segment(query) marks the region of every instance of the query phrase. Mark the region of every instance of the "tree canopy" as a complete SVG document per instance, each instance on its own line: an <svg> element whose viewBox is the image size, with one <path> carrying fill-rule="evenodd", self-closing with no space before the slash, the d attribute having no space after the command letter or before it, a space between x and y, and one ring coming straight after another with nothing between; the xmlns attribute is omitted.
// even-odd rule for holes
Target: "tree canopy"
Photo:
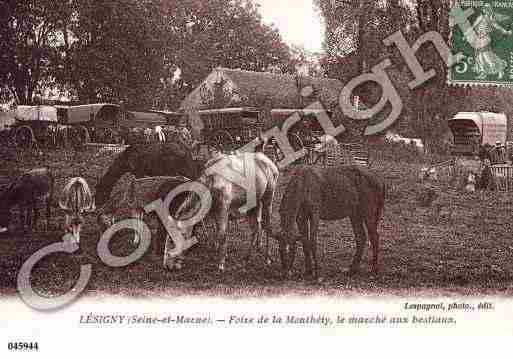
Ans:
<svg viewBox="0 0 513 359"><path fill-rule="evenodd" d="M217 66L222 66L257 71L278 68L285 72L293 71L290 51L275 28L264 24L258 12L258 7L250 0L67 0L63 1L39 0L20 1L8 0L1 2L0 54L0 78L3 95L15 98L18 103L25 104L33 102L37 93L49 88L64 90L79 101L87 102L124 100L131 107L173 108Z"/></svg>

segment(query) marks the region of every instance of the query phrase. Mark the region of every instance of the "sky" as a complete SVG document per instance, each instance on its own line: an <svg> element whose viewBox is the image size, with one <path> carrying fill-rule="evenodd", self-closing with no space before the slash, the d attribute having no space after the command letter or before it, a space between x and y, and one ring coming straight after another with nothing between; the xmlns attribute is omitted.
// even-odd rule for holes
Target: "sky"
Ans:
<svg viewBox="0 0 513 359"><path fill-rule="evenodd" d="M316 12L312 0L256 0L255 3L260 4L260 12L265 23L268 24L274 23L280 32L284 41L290 45L294 44L303 46L308 50L315 52L321 52L324 32L320 17Z"/></svg>

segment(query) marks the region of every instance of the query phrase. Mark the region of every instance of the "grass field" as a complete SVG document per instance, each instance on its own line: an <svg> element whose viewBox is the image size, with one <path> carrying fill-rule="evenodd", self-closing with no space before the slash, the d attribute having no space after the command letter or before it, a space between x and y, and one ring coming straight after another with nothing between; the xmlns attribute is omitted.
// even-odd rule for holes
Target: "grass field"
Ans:
<svg viewBox="0 0 513 359"><path fill-rule="evenodd" d="M351 278L345 273L351 261L355 248L352 232L348 220L322 224L319 236L319 251L321 259L323 280L320 284L306 281L302 278L303 260L301 251L293 280L285 281L281 278L276 243L272 243L274 264L267 268L262 258L256 257L249 264L242 260L249 243L249 234L245 223L232 223L230 228L227 270L223 275L216 270L215 254L210 249L210 243L201 243L189 252L183 270L172 272L162 269L162 258L155 258L149 253L136 263L124 268L111 268L102 263L95 251L99 237L93 216L89 217L81 239L82 253L78 255L56 254L47 257L36 266L32 275L34 288L39 292L50 296L64 293L74 285L79 273L79 264L93 264L93 274L86 290L87 295L171 296L189 294L203 294L228 296L293 295L381 295L385 294L404 295L455 294L461 295L496 294L510 295L513 282L513 227L511 221L513 197L507 194L482 193L470 194L459 193L449 188L438 188L440 216L433 216L433 207L421 208L415 199L421 188L416 179L420 163L383 159L373 163L373 170L385 178L388 189L384 218L379 227L381 242L381 274L374 277L370 272L370 247L366 249L361 274ZM56 176L58 193L68 177L83 175L94 188L98 178L112 160L114 156L92 152L53 152L40 155L20 154L2 150L3 175L13 176L21 171L39 166L49 166ZM53 229L47 233L37 230L31 233L22 233L16 220L11 227L11 234L0 237L0 292L6 295L15 295L17 273L25 260L38 250L61 239L63 214L55 207L53 221ZM126 236L121 235L112 240L112 252L117 255L127 255L136 248L128 243ZM290 170L282 174L273 217L273 226L278 226L279 221L277 211L283 190L290 176Z"/></svg>

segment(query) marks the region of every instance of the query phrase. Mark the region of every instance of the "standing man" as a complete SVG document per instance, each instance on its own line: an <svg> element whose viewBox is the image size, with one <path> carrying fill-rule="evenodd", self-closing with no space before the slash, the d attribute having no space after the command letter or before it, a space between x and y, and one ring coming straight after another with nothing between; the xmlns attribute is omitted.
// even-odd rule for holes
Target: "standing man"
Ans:
<svg viewBox="0 0 513 359"><path fill-rule="evenodd" d="M198 140L193 140L190 130L187 127L187 120L185 116L184 116L178 121L177 128L177 133L178 131L180 141L191 151L194 151L199 144Z"/></svg>

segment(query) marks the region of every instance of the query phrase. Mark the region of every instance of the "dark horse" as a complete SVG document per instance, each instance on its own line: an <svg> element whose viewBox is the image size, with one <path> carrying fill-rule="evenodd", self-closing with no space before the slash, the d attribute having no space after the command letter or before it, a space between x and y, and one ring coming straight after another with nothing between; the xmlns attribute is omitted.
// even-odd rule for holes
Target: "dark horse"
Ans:
<svg viewBox="0 0 513 359"><path fill-rule="evenodd" d="M280 253L283 269L286 275L290 276L296 250L296 242L301 240L305 257L306 275L312 275L312 259L315 266L315 276L318 276L318 265L316 252L317 232L320 220L338 220L346 218L350 218L356 241L357 247L350 270L351 275L358 271L359 266L367 239L366 229L370 238L373 252L373 272L378 272L378 261L379 239L377 228L382 214L385 198L385 188L381 180L365 169L355 166L334 166L321 168L301 168L296 171L289 183L282 199L280 208L281 226L281 232L276 236L279 241ZM299 237L295 231L296 223L300 233Z"/></svg>
<svg viewBox="0 0 513 359"><path fill-rule="evenodd" d="M152 177L170 177L183 176L191 180L198 177L203 167L203 162L194 160L190 150L180 143L168 142L164 143L140 144L131 145L117 157L96 186L95 203L100 210L98 214L98 222L101 230L105 230L113 224L115 213L104 213L104 209L109 203L113 187L124 174L131 173L137 178ZM156 190L155 195L148 199L148 204L155 199L165 197L174 188L183 183L183 181L171 179ZM154 243L154 250L157 255L162 251L164 238L155 238ZM143 212L138 208L134 208L131 214L137 218L142 218ZM184 198L176 198L176 202L180 203ZM173 208L169 208L173 214ZM162 230L158 234L163 235Z"/></svg>
<svg viewBox="0 0 513 359"><path fill-rule="evenodd" d="M130 146L117 157L100 180L96 186L95 203L97 207L102 207L109 199L113 188L119 179L126 173L131 173L137 178L161 176L182 176L192 179L197 178L201 172L203 166L202 162L194 160L190 151L183 145L179 143L169 142L165 143L137 144Z"/></svg>
<svg viewBox="0 0 513 359"><path fill-rule="evenodd" d="M48 229L51 215L51 204L53 196L54 186L54 178L50 171L46 168L40 168L28 171L13 181L0 195L0 229L5 230L9 223L11 218L11 208L18 206L22 215L25 214L22 223L23 227L27 226L28 228L37 227L37 223L39 218L39 211L37 207L39 202L46 202L46 229ZM32 222L32 214L35 216Z"/></svg>

